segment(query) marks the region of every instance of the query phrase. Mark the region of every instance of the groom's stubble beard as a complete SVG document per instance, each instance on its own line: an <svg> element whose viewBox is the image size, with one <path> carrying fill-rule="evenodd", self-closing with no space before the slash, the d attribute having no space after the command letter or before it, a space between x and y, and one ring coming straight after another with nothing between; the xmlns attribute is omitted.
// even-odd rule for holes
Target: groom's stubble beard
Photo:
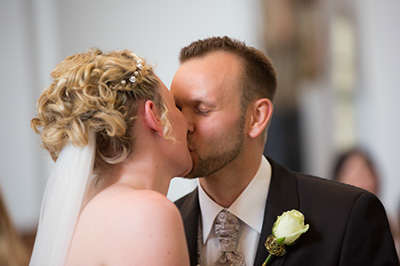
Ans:
<svg viewBox="0 0 400 266"><path fill-rule="evenodd" d="M193 160L193 167L191 171L184 178L192 179L198 177L206 177L211 175L220 170L236 159L239 155L243 149L244 141L244 134L245 116L243 113L238 120L236 129L226 133L229 134L234 134L237 136L232 140L219 146L223 148L216 151L205 155L197 153L197 150L195 150L197 158L197 162ZM191 138L188 134L188 143L191 144Z"/></svg>

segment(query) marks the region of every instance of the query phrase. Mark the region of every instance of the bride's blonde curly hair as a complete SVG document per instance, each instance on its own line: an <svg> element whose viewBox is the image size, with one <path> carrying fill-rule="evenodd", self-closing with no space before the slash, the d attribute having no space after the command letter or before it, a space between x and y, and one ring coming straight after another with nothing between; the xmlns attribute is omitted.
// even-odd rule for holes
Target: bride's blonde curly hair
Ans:
<svg viewBox="0 0 400 266"><path fill-rule="evenodd" d="M168 138L171 127L167 117L168 110L160 95L159 86L159 81L152 68L145 64L144 60L129 50L117 51L105 53L96 48L92 48L88 52L71 55L58 64L51 74L53 81L44 91L37 102L37 118L32 119L31 126L41 136L44 148L48 150L53 160L57 159L62 148L69 142L76 146L85 146L88 142L88 131L93 130L96 134L96 152L94 170L124 161L132 151L134 135L132 127L137 117L137 109L139 101L152 100L159 109L161 114L161 120L164 127L163 138Z"/></svg>

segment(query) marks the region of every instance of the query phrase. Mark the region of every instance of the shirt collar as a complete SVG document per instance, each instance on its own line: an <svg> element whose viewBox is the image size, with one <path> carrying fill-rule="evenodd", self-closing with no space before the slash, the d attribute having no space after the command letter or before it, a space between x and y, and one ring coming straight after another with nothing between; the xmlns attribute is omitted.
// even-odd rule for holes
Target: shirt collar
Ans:
<svg viewBox="0 0 400 266"><path fill-rule="evenodd" d="M271 168L270 164L266 158L262 156L261 164L255 176L249 184L241 194L228 209L229 211L254 230L261 234L262 226L266 201L268 195L268 191L271 178ZM203 189L198 180L199 202L202 215L203 235L203 242L205 243L210 233L216 216L224 208L213 201Z"/></svg>

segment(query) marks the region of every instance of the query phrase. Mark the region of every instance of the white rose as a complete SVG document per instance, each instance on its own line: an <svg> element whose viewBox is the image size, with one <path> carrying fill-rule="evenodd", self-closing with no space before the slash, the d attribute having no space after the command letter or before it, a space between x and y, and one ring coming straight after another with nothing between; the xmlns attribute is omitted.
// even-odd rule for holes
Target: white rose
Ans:
<svg viewBox="0 0 400 266"><path fill-rule="evenodd" d="M274 224L272 231L273 235L278 239L285 238L283 244L287 245L291 245L304 233L309 229L309 225L304 223L304 217L302 213L296 210L293 210L285 212L280 216L278 218Z"/></svg>

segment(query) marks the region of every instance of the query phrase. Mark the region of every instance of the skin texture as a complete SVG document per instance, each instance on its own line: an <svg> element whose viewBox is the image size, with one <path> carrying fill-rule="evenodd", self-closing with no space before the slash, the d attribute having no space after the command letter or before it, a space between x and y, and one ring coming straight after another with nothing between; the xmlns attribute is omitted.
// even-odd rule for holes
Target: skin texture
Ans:
<svg viewBox="0 0 400 266"><path fill-rule="evenodd" d="M66 265L189 265L182 222L178 211L174 205L162 195L154 191L148 190L135 190L125 185L116 184L96 196L86 207L80 218L70 252L70 257Z"/></svg>
<svg viewBox="0 0 400 266"><path fill-rule="evenodd" d="M189 261L184 231L181 217L177 208L166 196L170 180L175 176L186 175L191 169L192 164L186 140L188 125L183 115L176 107L172 95L161 82L161 94L169 110L168 116L172 125L171 139L162 138L163 129L157 108L152 101L146 101L139 106L139 115L140 123L136 124L136 141L131 155L123 162L112 167L104 177L104 181L98 186L91 186L85 206L80 215L75 231L69 252L66 265L189 265Z"/></svg>
<svg viewBox="0 0 400 266"><path fill-rule="evenodd" d="M220 51L215 51L200 57L187 60L178 68L171 85L171 91L175 98L177 106L185 116L189 123L188 142L193 162L193 170L187 176L188 178L201 177L199 182L212 199L224 207L229 207L245 188L254 176L259 166L264 144L263 131L268 125L272 112L272 103L267 99L259 99L252 101L244 112L240 107L240 98L242 94L239 84L242 73L242 63L240 59L231 53Z"/></svg>

